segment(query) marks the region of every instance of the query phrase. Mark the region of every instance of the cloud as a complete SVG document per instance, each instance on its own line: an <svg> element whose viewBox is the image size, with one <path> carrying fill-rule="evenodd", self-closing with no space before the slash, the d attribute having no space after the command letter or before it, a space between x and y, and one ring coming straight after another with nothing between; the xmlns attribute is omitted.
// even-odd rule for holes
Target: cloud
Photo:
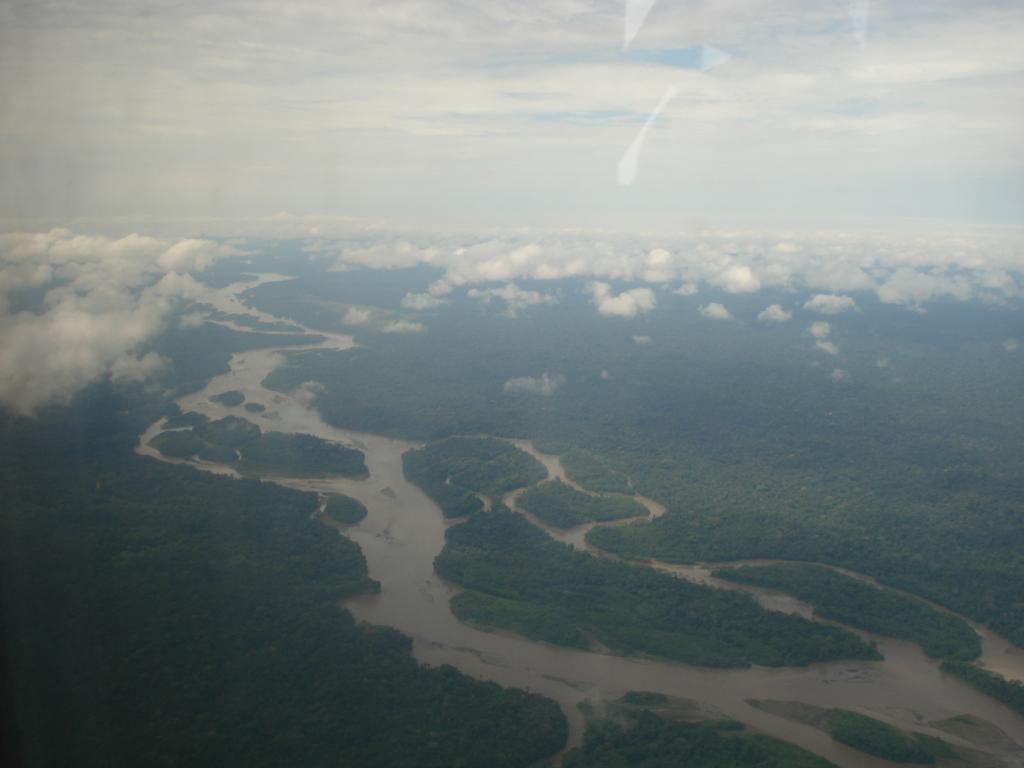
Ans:
<svg viewBox="0 0 1024 768"><path fill-rule="evenodd" d="M450 303L444 297L451 293L452 287L448 281L443 279L435 281L429 285L425 293L407 293L401 303L402 307L414 310L422 310L433 309Z"/></svg>
<svg viewBox="0 0 1024 768"><path fill-rule="evenodd" d="M389 269L408 268L421 263L431 263L438 253L437 249L432 247L420 247L406 240L390 241L387 240L363 247L347 247L342 249L337 262L331 267L331 271L345 271L355 266L359 266L377 269Z"/></svg>
<svg viewBox="0 0 1024 768"><path fill-rule="evenodd" d="M651 337L646 335L635 335L631 337L635 344L643 346L651 345L653 342Z"/></svg>
<svg viewBox="0 0 1024 768"><path fill-rule="evenodd" d="M778 304L772 304L767 307L758 314L757 319L762 322L785 322L792 319L792 314L784 309Z"/></svg>
<svg viewBox="0 0 1024 768"><path fill-rule="evenodd" d="M721 288L727 292L735 294L757 292L761 286L761 281L747 265L736 264L727 268L717 275L708 280L711 284Z"/></svg>
<svg viewBox="0 0 1024 768"><path fill-rule="evenodd" d="M107 375L118 381L139 381L159 371L167 361L152 353L140 355L138 348L163 329L174 311L185 302L200 300L209 289L193 279L189 271L203 271L220 258L239 255L235 248L203 240L168 241L134 234L119 238L77 235L63 228L43 233L0 233L0 405L27 416L47 405L65 403L83 387ZM41 303L32 311L9 312L10 298L26 288L44 291Z"/></svg>
<svg viewBox="0 0 1024 768"><path fill-rule="evenodd" d="M545 281L578 278L602 287L604 299L617 298L609 286L621 284L624 290L645 290L630 285L678 286L673 293L693 296L702 282L731 294L750 294L765 289L808 293L805 309L831 315L857 308L858 292L876 294L882 301L917 308L934 298L977 299L1004 306L1024 295L1024 230L974 230L962 232L850 232L826 230L774 232L768 231L702 229L669 235L557 234L527 234L475 237L468 235L418 235L416 240L361 233L327 247L325 239L317 238L318 247L342 254L334 268L383 267L426 265L443 271L443 277L428 288L426 294L436 299L446 298L454 286L478 290L480 296L495 289L482 284L516 285L518 280ZM437 305L419 292L406 298L407 309ZM636 302L627 298L620 309L628 317Z"/></svg>
<svg viewBox="0 0 1024 768"><path fill-rule="evenodd" d="M823 339L828 337L831 332L831 324L824 321L815 321L809 326L808 330L813 337L817 339Z"/></svg>
<svg viewBox="0 0 1024 768"><path fill-rule="evenodd" d="M401 302L401 307L412 310L427 310L434 309L449 303L447 299L434 296L429 293L407 293L403 298Z"/></svg>
<svg viewBox="0 0 1024 768"><path fill-rule="evenodd" d="M804 305L804 309L827 315L835 315L855 310L857 306L853 298L845 295L827 294L817 294L807 301Z"/></svg>
<svg viewBox="0 0 1024 768"><path fill-rule="evenodd" d="M1021 344L1019 340L1015 338L1008 338L1001 344L1004 350L1009 353L1015 352L1020 349Z"/></svg>
<svg viewBox="0 0 1024 768"><path fill-rule="evenodd" d="M566 383L563 375L550 375L546 372L539 377L520 377L507 380L503 386L505 392L518 392L546 396L551 396Z"/></svg>
<svg viewBox="0 0 1024 768"><path fill-rule="evenodd" d="M425 331L425 327L422 323L403 320L397 320L386 324L379 329L384 333L395 334L400 334L419 333Z"/></svg>
<svg viewBox="0 0 1024 768"><path fill-rule="evenodd" d="M413 227L505 226L534 221L551 226L674 227L682 210L701 210L714 217L803 215L828 218L853 211L952 220L961 211L1014 217L1012 195L1000 206L998 180L1019 163L1016 77L1021 70L1021 11L1017 3L956 0L939 4L874 4L872 23L885 33L872 36L866 53L851 43L845 2L661 3L625 58L608 45L622 23L622 3L422 0L383 8L373 2L212 4L185 0L147 5L147 14L125 14L126 3L32 3L33 13L0 26L0 51L8 52L0 86L8 103L36 105L10 116L9 139L0 148L0 166L13 175L0 194L0 210L32 216L102 208L127 213L175 209L207 217L242 210L317 210L336 200L372 222L395 217ZM673 101L645 147L654 185L635 185L628 204L591 169L606 168L611 179L626 127L637 121L670 81L688 96ZM700 44L705 35L745 54L715 76L657 59L657 53ZM322 229L333 219L299 213L276 217L292 231ZM48 52L48 66L35 66L25 43ZM955 195L968 179L979 194ZM132 103L130 112L96 107Z"/></svg>
<svg viewBox="0 0 1024 768"><path fill-rule="evenodd" d="M698 292L699 286L694 282L685 282L677 288L673 293L683 296L690 296Z"/></svg>
<svg viewBox="0 0 1024 768"><path fill-rule="evenodd" d="M522 289L514 283L508 283L500 288L482 289L473 288L468 291L466 295L488 305L494 299L505 303L505 314L510 317L517 317L520 312L528 307L543 304L556 304L557 300L554 296L536 291Z"/></svg>
<svg viewBox="0 0 1024 768"><path fill-rule="evenodd" d="M727 308L719 303L712 302L708 304L704 305L699 308L699 312L703 317L716 320L732 320L733 316Z"/></svg>
<svg viewBox="0 0 1024 768"><path fill-rule="evenodd" d="M342 321L345 325L360 326L368 325L372 322L374 315L373 311L365 308L357 307L349 307L343 316Z"/></svg>
<svg viewBox="0 0 1024 768"><path fill-rule="evenodd" d="M178 320L178 326L183 329L193 329L201 326L206 321L207 315L202 312L197 311L181 315Z"/></svg>
<svg viewBox="0 0 1024 768"><path fill-rule="evenodd" d="M893 272L875 291L882 303L909 305L919 307L931 299L943 297L950 297L962 300L968 299L975 295L976 289L967 275L951 275L940 272L927 271L906 267L901 267ZM982 285L986 288L985 281L990 273L981 278Z"/></svg>
<svg viewBox="0 0 1024 768"><path fill-rule="evenodd" d="M849 379L849 372L843 369L834 368L830 375L830 379L834 382L841 382Z"/></svg>
<svg viewBox="0 0 1024 768"><path fill-rule="evenodd" d="M810 335L815 338L815 344L816 348L831 355L838 355L839 349L837 345L828 338L831 332L832 328L830 323L823 321L815 321L807 328Z"/></svg>
<svg viewBox="0 0 1024 768"><path fill-rule="evenodd" d="M637 288L624 291L616 295L612 293L611 286L606 283L596 282L588 285L587 289L600 314L628 318L653 310L656 305L656 299L653 291L647 288Z"/></svg>
<svg viewBox="0 0 1024 768"><path fill-rule="evenodd" d="M128 381L133 382L141 382L150 378L156 373L170 367L170 360L152 351L138 357L128 354L117 358L111 366L110 373L111 379L116 382Z"/></svg>

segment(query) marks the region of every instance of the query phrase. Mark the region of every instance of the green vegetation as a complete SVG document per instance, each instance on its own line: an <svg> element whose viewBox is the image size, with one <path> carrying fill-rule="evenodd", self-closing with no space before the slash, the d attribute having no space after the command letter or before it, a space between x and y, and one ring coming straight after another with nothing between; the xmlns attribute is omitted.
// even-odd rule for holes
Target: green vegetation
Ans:
<svg viewBox="0 0 1024 768"><path fill-rule="evenodd" d="M159 415L159 407L122 400L103 386L83 395L72 409L55 410L39 421L0 419L0 477L5 497L0 509L0 569L22 747L25 765L125 766L315 766L523 768L558 751L566 740L566 721L555 703L539 696L476 681L449 667L423 668L410 655L411 641L394 630L361 626L336 605L340 599L372 588L359 547L310 517L317 497L253 480L235 480L136 456L131 449L140 431Z"/></svg>
<svg viewBox="0 0 1024 768"><path fill-rule="evenodd" d="M174 406L176 413L168 417L164 423L163 428L169 430L190 427L194 427L207 421L207 417L197 412L193 412L181 413L177 406Z"/></svg>
<svg viewBox="0 0 1024 768"><path fill-rule="evenodd" d="M1011 751L1020 751L1017 743L998 727L988 721L966 714L962 714L941 720L932 721L927 723L932 727L984 747L996 748Z"/></svg>
<svg viewBox="0 0 1024 768"><path fill-rule="evenodd" d="M875 587L824 567L806 564L780 564L714 570L714 576L742 583L783 591L814 605L816 614L866 631L916 642L933 658L976 659L981 653L981 640L964 620L939 611L916 599Z"/></svg>
<svg viewBox="0 0 1024 768"><path fill-rule="evenodd" d="M265 411L265 407L262 403L248 402L244 406L244 410L251 413L261 413Z"/></svg>
<svg viewBox="0 0 1024 768"><path fill-rule="evenodd" d="M568 751L563 765L567 768L629 768L634 765L649 768L673 768L684 765L689 768L827 768L831 762L788 743L758 734L737 735L733 727L722 728L718 723L688 723L665 720L648 711L625 717L623 723L609 721L589 726L582 747Z"/></svg>
<svg viewBox="0 0 1024 768"><path fill-rule="evenodd" d="M560 459L568 477L580 485L595 492L633 495L633 489L627 477L602 458L579 448L559 444Z"/></svg>
<svg viewBox="0 0 1024 768"><path fill-rule="evenodd" d="M918 734L909 734L891 725L858 713L835 708L825 722L825 729L835 740L871 755L896 762L926 764L934 764L937 757L956 757L956 753L942 740Z"/></svg>
<svg viewBox="0 0 1024 768"><path fill-rule="evenodd" d="M244 394L238 390L229 390L210 397L212 401L228 407L233 407L241 405L245 400Z"/></svg>
<svg viewBox="0 0 1024 768"><path fill-rule="evenodd" d="M407 477L416 484L440 506L446 517L459 517L473 514L483 508L483 503L473 494L478 493L497 501L508 491L537 483L546 477L546 470L537 460L505 441L488 438L466 438L458 437L431 444L422 449L409 451L403 455L403 468Z"/></svg>
<svg viewBox="0 0 1024 768"><path fill-rule="evenodd" d="M263 432L260 427L246 419L230 415L220 419L214 420L205 419L194 427L195 434L205 441L212 444L235 448L239 448L246 444L259 438Z"/></svg>
<svg viewBox="0 0 1024 768"><path fill-rule="evenodd" d="M201 459L233 466L243 475L261 475L301 477L316 477L331 475L359 477L368 474L362 452L306 434L287 434L275 432L262 432L259 426L242 418L229 416L213 421L201 417L192 428L160 433L149 444L168 457L185 458L196 456Z"/></svg>
<svg viewBox="0 0 1024 768"><path fill-rule="evenodd" d="M201 390L211 378L229 371L228 361L231 354L259 348L314 344L323 340L322 336L303 334L268 334L253 332L240 332L212 323L204 323L196 328L183 328L174 323L151 343L152 351L170 360L170 364L159 373L156 380L172 396L176 397Z"/></svg>
<svg viewBox="0 0 1024 768"><path fill-rule="evenodd" d="M339 523L348 525L358 523L367 516L368 510L361 502L348 496L339 494L330 494L328 498L324 513L331 519Z"/></svg>
<svg viewBox="0 0 1024 768"><path fill-rule="evenodd" d="M845 566L974 618L1024 646L1023 560L1024 418L1019 392L1024 357L1004 354L991 339L1016 335L1010 314L966 303L934 304L925 317L874 304L834 325L850 378L839 387L811 364L820 358L796 326L750 323L767 302L791 302L791 296L726 297L738 324L696 323L698 304L716 300L713 294L666 299L655 312L632 321L599 318L576 282L523 284L542 291L562 290L558 307L533 307L513 322L490 309L461 299L430 316L428 334L383 336L359 350L296 352L265 383L286 392L312 379L325 385L315 402L329 424L426 441L458 434L492 434L532 439L541 449L562 455L571 477L593 490L635 490L666 505L668 513L653 523L600 529L590 534L594 544L626 556L684 562L774 558ZM420 290L439 274L420 269L323 275L261 286L249 294L255 305L302 319L310 327L329 327L331 312L318 314L330 297L397 309L404 291ZM546 371L564 376L567 384L548 398L504 392L507 379ZM640 348L629 337L640 331L657 342ZM887 369L876 366L879 357L893 361Z"/></svg>
<svg viewBox="0 0 1024 768"><path fill-rule="evenodd" d="M996 699L1017 712L1024 714L1024 683L1007 679L998 674L965 662L953 660L946 660L941 667L942 671L958 676L977 688Z"/></svg>
<svg viewBox="0 0 1024 768"><path fill-rule="evenodd" d="M160 433L150 440L149 445L164 455L173 458L187 459L196 455L207 447L207 443L191 429L177 430Z"/></svg>
<svg viewBox="0 0 1024 768"><path fill-rule="evenodd" d="M466 522L447 530L447 544L434 563L437 573L467 589L452 600L452 610L463 620L510 629L535 639L584 648L594 640L621 654L647 654L693 664L724 667L800 665L828 659L879 659L877 651L849 632L792 616L763 610L747 594L699 586L644 567L592 557L555 541L520 516L498 505L489 513L475 515Z"/></svg>
<svg viewBox="0 0 1024 768"><path fill-rule="evenodd" d="M518 499L518 504L538 518L556 527L563 529L593 521L606 521L646 515L646 508L631 498L619 496L593 496L576 490L557 479L542 483L524 492Z"/></svg>
<svg viewBox="0 0 1024 768"><path fill-rule="evenodd" d="M240 449L242 456L238 466L242 474L299 477L317 477L325 475L340 475L352 477L365 477L368 473L362 452L308 434L286 434L278 432L266 432L254 440L243 444Z"/></svg>

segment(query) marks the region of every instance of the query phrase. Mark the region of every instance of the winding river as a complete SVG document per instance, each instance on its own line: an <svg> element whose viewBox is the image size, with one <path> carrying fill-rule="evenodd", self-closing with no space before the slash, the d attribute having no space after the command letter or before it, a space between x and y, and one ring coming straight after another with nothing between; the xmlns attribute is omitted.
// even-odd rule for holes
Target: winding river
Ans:
<svg viewBox="0 0 1024 768"><path fill-rule="evenodd" d="M336 526L363 549L371 577L381 582L380 594L355 596L344 604L361 621L398 628L413 639L414 656L428 665L450 664L474 677L541 693L559 702L570 721L570 745L580 744L585 724L577 705L587 700L597 708L631 690L653 691L695 701L707 715L733 717L754 729L795 743L848 768L892 765L838 744L820 730L747 705L746 698L798 701L820 706L853 708L909 729L941 737L954 745L982 752L986 765L1024 766L1024 718L954 677L943 674L916 644L857 632L876 642L886 659L878 662L830 662L800 668L720 670L555 646L499 631L485 631L460 622L450 611L448 600L460 590L436 576L432 560L442 550L447 522L431 499L403 477L401 455L416 444L332 427L312 407L312 384L287 394L266 390L261 382L283 359L281 349L267 348L233 355L228 373L213 378L203 390L178 400L182 412L195 411L214 419L233 414L256 421L266 431L307 433L363 450L370 476L363 480L271 477L265 479L299 489L323 493L344 493L364 503L370 514L356 526ZM713 579L707 565L683 566L654 562L649 565L712 586L747 591L767 608L811 616L811 607L785 595ZM965 713L1000 728L1017 747L980 745L934 729L929 723ZM983 640L983 665L1024 681L1024 655L1008 641L971 622ZM239 294L258 283L244 281L217 291L206 302L229 314L243 314L268 322L295 322L256 311L242 301ZM210 396L229 390L241 390L248 403L261 403L266 410L258 415L211 401ZM584 540L588 525L560 532L526 515L555 537L598 556L609 556L590 547ZM550 476L567 480L558 457L542 453L526 440L511 441L544 463ZM352 348L352 337L309 330L325 340L313 345L282 350ZM158 421L141 436L137 451L167 461L147 443L163 427ZM234 474L230 468L204 462L189 462L203 470ZM652 518L665 511L656 501L640 498ZM504 502L516 510L519 490L506 496ZM260 275L257 282L290 279L279 275Z"/></svg>

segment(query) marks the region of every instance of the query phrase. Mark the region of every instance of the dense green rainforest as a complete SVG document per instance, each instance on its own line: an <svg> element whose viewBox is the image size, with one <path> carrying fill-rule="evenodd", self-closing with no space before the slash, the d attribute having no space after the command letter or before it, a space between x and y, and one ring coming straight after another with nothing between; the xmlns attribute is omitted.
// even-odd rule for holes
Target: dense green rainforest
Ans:
<svg viewBox="0 0 1024 768"><path fill-rule="evenodd" d="M699 586L644 567L592 557L554 540L520 516L499 505L448 530L445 547L434 563L438 574L467 589L452 600L452 611L465 620L508 629L551 643L587 648L595 641L619 653L651 655L698 665L725 667L801 665L824 660L881 658L875 649L851 633L793 616L764 610L747 594Z"/></svg>
<svg viewBox="0 0 1024 768"><path fill-rule="evenodd" d="M527 286L553 292L559 302L511 319L459 296L441 310L413 315L399 308L404 293L422 290L436 271L322 273L262 286L249 295L254 304L322 330L357 330L357 349L292 353L267 384L287 391L311 379L324 384L315 405L336 425L427 441L474 433L526 437L562 457L571 476L592 490L642 493L666 504L669 512L657 522L594 530L592 541L623 555L685 562L769 557L837 563L942 603L1024 643L1024 493L1020 364L982 345L968 310L937 306L929 319L939 335L927 336L911 314L879 306L834 323L848 376L841 385L828 379L829 361L793 328L760 326L751 320L768 298L726 297L738 321L701 325L692 299L660 295L659 313L629 321L598 317L573 281ZM188 433L164 441L168 451L247 463L250 472L361 470L360 458L316 442L266 437L232 420L221 423L174 413L170 400L226 370L229 353L270 343L266 337L207 324L197 329L170 328L151 347L172 362L151 392L94 385L71 404L30 421L0 416L0 546L4 601L22 749L31 765L179 765L526 766L562 748L566 718L550 700L416 664L401 633L359 625L338 604L344 597L374 588L358 547L312 518L316 497L252 480L230 480L138 457L131 450L142 429L163 414ZM871 658L875 651L848 632L760 610L746 595L713 593L647 569L573 553L499 505L488 515L474 491L493 497L544 476L536 462L501 442L447 440L406 456L405 471L456 518L437 571L468 588L452 604L459 616L553 642L718 665L799 664L826 658ZM737 738L728 725L676 723L645 715L632 722L594 724L566 765L748 765L825 765L821 760L758 736ZM905 632L937 657L972 658L972 636L909 605L858 593L848 623L895 634L876 608L906 610ZM384 318L416 318L427 331L406 335L345 327L341 319L350 304L374 305ZM562 489L550 487L528 499L557 524L620 513L603 507L581 511ZM957 660L943 666L1019 710L1021 688ZM774 586L807 593L825 612L850 585L800 577ZM548 373L560 384L545 395L504 387L510 379ZM326 515L347 524L364 513L341 499L330 499ZM840 733L887 739L874 725L840 719ZM272 345L309 343L316 336L273 336ZM233 318L257 329L296 329Z"/></svg>
<svg viewBox="0 0 1024 768"><path fill-rule="evenodd" d="M630 768L637 765L646 768L674 768L685 765L689 768L725 768L729 766L756 766L760 768L827 768L835 764L790 744L758 734L737 734L735 722L707 723L672 722L644 710L615 719L595 724L588 729L583 747L569 751L563 765L567 768Z"/></svg>
<svg viewBox="0 0 1024 768"><path fill-rule="evenodd" d="M767 301L793 302L792 295L659 297L658 311L630 320L598 316L577 281L525 282L522 287L550 292L559 304L533 307L514 319L456 294L448 306L415 315L427 330L405 336L349 327L365 345L345 352L299 351L269 377L268 385L287 391L311 378L324 384L315 404L334 425L421 440L479 433L531 438L543 449L562 455L570 475L593 490L635 490L667 505L668 513L653 523L595 529L592 543L625 556L683 562L773 558L838 564L938 602L1024 644L1024 415L1020 403L1024 358L1007 354L985 334L1015 334L1010 315L967 303L932 303L927 316L865 301L863 311L833 319L832 340L842 349L838 358L822 353L799 323L767 325L753 319ZM440 273L421 268L386 273L362 269L264 285L249 292L251 303L326 330L342 330L346 306L371 304L397 316L403 292L421 290ZM546 373L563 378L547 396L505 388L506 381ZM718 324L700 319L697 304L722 299L738 319ZM833 365L847 373L839 383L829 377ZM633 343L638 332L653 339L649 345Z"/></svg>
<svg viewBox="0 0 1024 768"><path fill-rule="evenodd" d="M890 591L877 588L820 566L801 564L780 564L719 569L713 572L714 576L756 586L783 591L815 606L815 615L878 634L917 642L930 657L971 661L981 655L981 640L966 622L959 618L942 612L916 599Z"/></svg>
<svg viewBox="0 0 1024 768"><path fill-rule="evenodd" d="M410 640L396 631L358 625L337 603L348 595L374 589L358 547L311 517L317 497L253 480L233 480L136 456L131 450L141 430L165 411L161 401L139 392L128 394L97 384L67 408L55 409L36 420L0 418L0 551L18 742L27 766L249 765L358 766L525 766L563 747L567 723L557 704L542 697L473 680L451 668L424 668L410 656ZM226 349L258 344L258 338L224 333L211 326L205 339ZM227 361L210 356L207 365L176 369L186 379L164 382L172 389L188 389L188 374L210 374Z"/></svg>

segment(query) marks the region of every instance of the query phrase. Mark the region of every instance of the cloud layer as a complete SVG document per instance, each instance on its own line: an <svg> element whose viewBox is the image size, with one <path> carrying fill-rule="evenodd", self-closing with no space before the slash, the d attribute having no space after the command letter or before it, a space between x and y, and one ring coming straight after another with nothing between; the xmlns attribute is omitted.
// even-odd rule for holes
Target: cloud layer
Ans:
<svg viewBox="0 0 1024 768"><path fill-rule="evenodd" d="M937 299L978 300L999 305L1019 301L1024 290L1024 231L1012 229L937 232L852 232L835 230L773 232L706 230L685 234L640 237L596 235L473 238L454 236L424 236L419 243L382 236L371 246L349 247L340 239L333 248L336 270L356 265L389 268L428 264L444 270L445 277L422 294L409 294L405 306L430 308L456 287L465 286L480 300L503 299L520 308L534 301L549 303L541 294L520 293L516 280L545 281L571 277L588 280L586 291L601 314L629 318L653 310L658 303L653 288L677 286L673 292L685 297L708 291L747 295L770 289L804 294L803 310L832 316L857 309L859 297L868 295L884 303L920 308ZM477 287L496 282L498 287Z"/></svg>
<svg viewBox="0 0 1024 768"><path fill-rule="evenodd" d="M136 349L160 330L182 300L200 300L206 290L189 273L206 269L218 258L235 254L230 247L196 239L171 242L135 235L118 239L76 235L62 228L39 234L19 233L0 235L0 405L22 414L31 414L44 405L65 402L85 385L107 374L118 380L140 381L162 368L167 362L152 353L139 357ZM42 299L16 311L13 304L28 291Z"/></svg>
<svg viewBox="0 0 1024 768"><path fill-rule="evenodd" d="M522 226L670 229L686 216L776 220L783 216L828 220L837 216L1015 220L1019 215L1022 119L1018 86L1024 67L1024 8L997 0L951 0L941 3L873 3L863 35L852 35L848 3L804 0L659 2L626 53L622 51L623 3L603 0L421 0L382 5L372 0L214 3L191 0L147 4L145 14L125 0L58 2L0 3L0 89L8 103L0 161L10 181L0 187L0 209L11 216L140 215L247 217L274 211L322 211L419 227ZM679 91L652 127L639 160L638 182L625 191L616 184L615 163L668 87ZM686 56L704 44L741 54L714 70ZM754 283L740 272L720 276L723 289L742 289Z"/></svg>

